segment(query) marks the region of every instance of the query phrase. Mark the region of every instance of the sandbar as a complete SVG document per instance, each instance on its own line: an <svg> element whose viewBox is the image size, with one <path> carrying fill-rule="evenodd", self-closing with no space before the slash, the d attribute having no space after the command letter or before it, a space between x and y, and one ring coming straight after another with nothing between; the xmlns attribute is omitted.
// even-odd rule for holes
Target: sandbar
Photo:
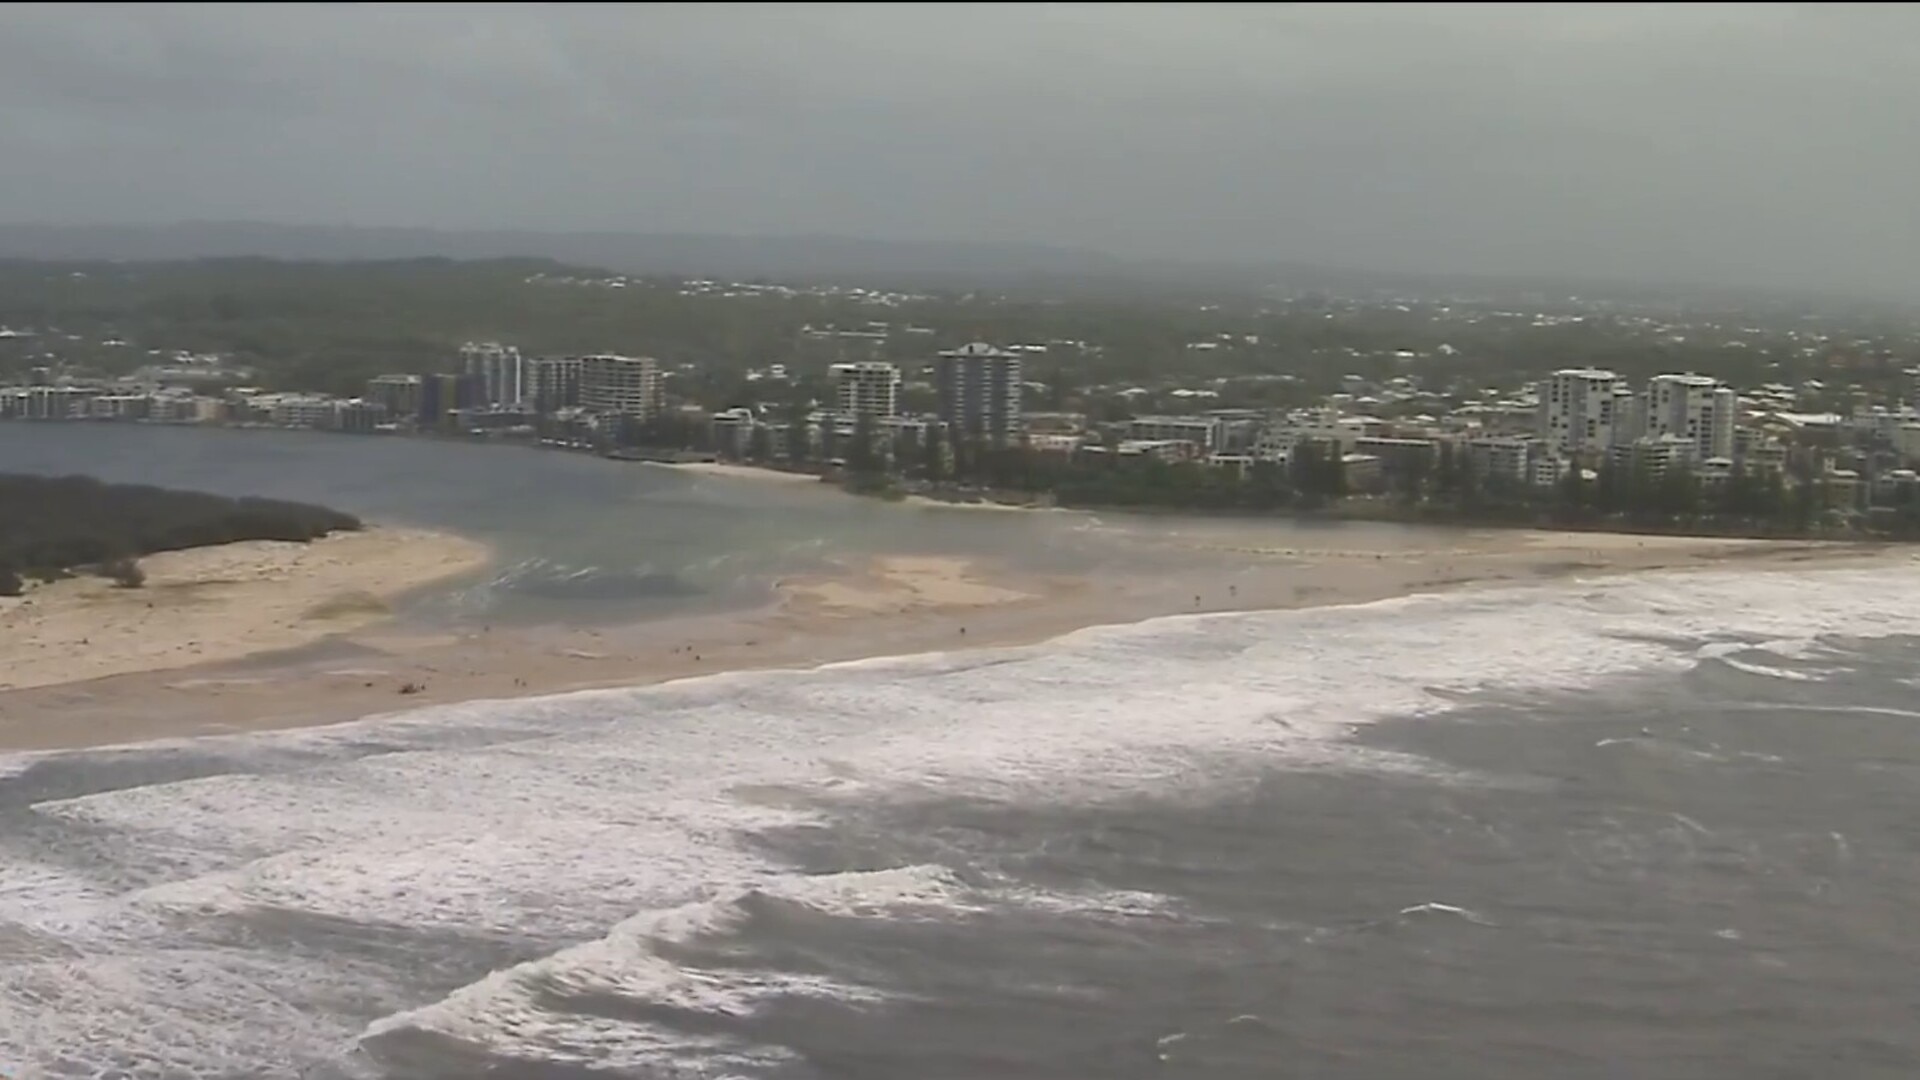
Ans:
<svg viewBox="0 0 1920 1080"><path fill-rule="evenodd" d="M791 471L736 463L716 462L689 462L685 463L660 463L661 467L681 472L755 481L819 484L823 482L820 476L814 473Z"/></svg>
<svg viewBox="0 0 1920 1080"><path fill-rule="evenodd" d="M139 560L147 578L142 588L120 588L98 577L82 576L30 588L24 597L0 599L0 690L20 690L236 659L295 647L372 626L387 618L397 597L424 586L481 569L491 558L485 545L458 536L415 529L373 528L333 534L310 543L252 541L152 554Z"/></svg>

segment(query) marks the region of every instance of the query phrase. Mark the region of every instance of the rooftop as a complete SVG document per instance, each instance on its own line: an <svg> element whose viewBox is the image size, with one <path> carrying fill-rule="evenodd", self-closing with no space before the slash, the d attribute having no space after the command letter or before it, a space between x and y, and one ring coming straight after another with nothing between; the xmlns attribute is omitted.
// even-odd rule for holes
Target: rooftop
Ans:
<svg viewBox="0 0 1920 1080"><path fill-rule="evenodd" d="M952 358L975 357L1011 359L1016 358L1016 354L983 342L974 342L952 350L943 351L939 355Z"/></svg>

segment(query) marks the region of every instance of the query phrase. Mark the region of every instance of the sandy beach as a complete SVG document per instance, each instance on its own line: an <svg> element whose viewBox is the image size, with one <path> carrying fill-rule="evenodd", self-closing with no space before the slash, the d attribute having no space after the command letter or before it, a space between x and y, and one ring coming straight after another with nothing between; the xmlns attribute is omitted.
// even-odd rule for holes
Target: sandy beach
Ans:
<svg viewBox="0 0 1920 1080"><path fill-rule="evenodd" d="M1148 541L1176 558L1192 552L1192 569L1168 573L1039 575L964 557L884 556L828 574L780 581L776 601L758 610L663 619L615 628L484 628L427 636L404 635L378 625L387 596L480 565L485 552L452 538L377 530L290 552L251 544L154 558L146 590L113 590L98 582L72 582L37 592L33 612L10 606L0 618L0 669L15 689L0 690L0 750L48 749L343 722L424 705L654 682L733 670L808 666L877 656L1039 642L1079 628L1178 614L1360 603L1420 592L1660 569L1708 568L1736 561L1757 570L1873 560L1909 561L1910 552L1878 546L1523 531L1412 530L1397 540L1331 547L1336 534L1227 522L1174 523Z"/></svg>
<svg viewBox="0 0 1920 1080"><path fill-rule="evenodd" d="M678 472L777 483L807 483L818 484L822 482L819 475L724 462L690 462L660 465Z"/></svg>
<svg viewBox="0 0 1920 1080"><path fill-rule="evenodd" d="M125 590L97 577L81 576L31 588L25 597L0 599L0 691L82 682L109 676L230 660L294 647L375 624L391 614L390 602L408 591L481 568L490 557L484 545L444 533L377 528L332 535L311 543L247 542L154 554L139 561L147 577L144 587Z"/></svg>

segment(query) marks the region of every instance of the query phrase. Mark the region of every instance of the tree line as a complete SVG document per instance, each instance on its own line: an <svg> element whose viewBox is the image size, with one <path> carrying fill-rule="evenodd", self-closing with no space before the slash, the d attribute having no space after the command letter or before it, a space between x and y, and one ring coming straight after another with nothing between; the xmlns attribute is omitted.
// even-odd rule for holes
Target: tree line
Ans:
<svg viewBox="0 0 1920 1080"><path fill-rule="evenodd" d="M19 596L27 579L50 581L89 568L131 588L144 580L135 560L147 554L248 540L311 541L333 532L363 527L356 517L326 507L264 498L223 496L140 485L107 483L92 477L0 474L0 595Z"/></svg>
<svg viewBox="0 0 1920 1080"><path fill-rule="evenodd" d="M1083 452L1068 454L1037 451L1017 441L999 447L979 439L950 440L933 427L925 440L878 441L869 434L828 440L825 455L844 464L852 490L882 492L892 481L1050 496L1061 506L1244 512L1315 512L1438 523L1685 532L1798 538L1826 533L1850 507L1832 507L1828 483L1816 472L1793 476L1780 470L1750 471L1738 465L1725 477L1705 478L1683 462L1664 469L1604 462L1595 469L1570 469L1553 485L1539 485L1497 470L1444 442L1431 455L1411 455L1387 467L1365 493L1354 490L1343 455L1327 444L1309 440L1298 443L1284 461L1255 461L1243 467ZM1920 539L1920 491L1904 489L1870 521L1868 531L1895 539ZM797 467L813 466L803 440L794 441L785 460L775 460L763 435L757 435L746 451L747 459Z"/></svg>

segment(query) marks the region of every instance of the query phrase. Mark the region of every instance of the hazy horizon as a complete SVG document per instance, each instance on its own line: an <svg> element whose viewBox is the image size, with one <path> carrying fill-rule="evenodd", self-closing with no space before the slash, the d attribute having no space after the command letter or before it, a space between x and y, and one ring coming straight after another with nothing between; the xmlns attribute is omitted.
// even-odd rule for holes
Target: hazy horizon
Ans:
<svg viewBox="0 0 1920 1080"><path fill-rule="evenodd" d="M1039 245L1139 259L1297 263L1393 272L1667 281L1909 297L1920 274L1920 236L1905 188L1920 159L1901 112L1920 81L1920 12L1863 5L899 5L502 5L15 5L0 12L0 125L12 183L0 188L0 222L153 225L241 221L291 225L804 237Z"/></svg>

